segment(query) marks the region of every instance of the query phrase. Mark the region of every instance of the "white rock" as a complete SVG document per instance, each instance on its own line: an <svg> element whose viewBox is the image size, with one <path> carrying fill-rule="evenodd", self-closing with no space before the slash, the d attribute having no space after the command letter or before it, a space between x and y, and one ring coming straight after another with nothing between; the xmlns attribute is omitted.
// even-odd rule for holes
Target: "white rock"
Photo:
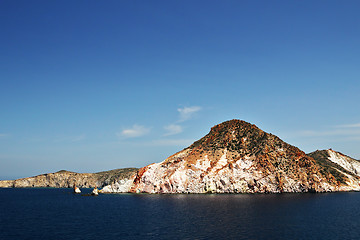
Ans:
<svg viewBox="0 0 360 240"><path fill-rule="evenodd" d="M74 188L74 193L78 193L77 194L81 193L81 190L77 187Z"/></svg>

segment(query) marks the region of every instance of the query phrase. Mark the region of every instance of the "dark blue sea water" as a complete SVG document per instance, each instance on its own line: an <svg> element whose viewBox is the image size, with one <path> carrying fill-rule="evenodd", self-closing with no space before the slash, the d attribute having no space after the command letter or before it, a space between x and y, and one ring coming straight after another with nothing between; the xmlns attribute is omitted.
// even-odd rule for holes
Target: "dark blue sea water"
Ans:
<svg viewBox="0 0 360 240"><path fill-rule="evenodd" d="M72 194L72 189L0 189L0 240L15 239L122 239L360 239L360 193L288 194L250 195L246 194L232 195L159 195L137 194L117 194L101 195L96 197Z"/></svg>

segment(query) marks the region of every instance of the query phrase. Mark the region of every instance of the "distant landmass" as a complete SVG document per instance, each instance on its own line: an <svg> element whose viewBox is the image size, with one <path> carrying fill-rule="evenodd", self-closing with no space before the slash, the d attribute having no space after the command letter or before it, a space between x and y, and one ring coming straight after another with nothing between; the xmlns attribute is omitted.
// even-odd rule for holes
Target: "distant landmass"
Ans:
<svg viewBox="0 0 360 240"><path fill-rule="evenodd" d="M90 174L83 174L64 171L11 181L0 181L0 187L71 187L75 184L80 187L103 187L101 193L119 193L123 192L142 193L265 193L357 191L360 191L360 162L341 153L331 150L320 150L307 154L295 147L283 141L279 137L263 131L253 124L240 120L230 120L212 127L208 134L188 147L159 163L151 164L140 169L130 168Z"/></svg>
<svg viewBox="0 0 360 240"><path fill-rule="evenodd" d="M126 179L130 177L136 173L138 169L136 168L125 168L121 169L106 171L95 173L79 173L62 170L54 173L42 174L37 176L25 178L14 180L10 180L0 181L0 187L4 188L17 187L43 187L66 188L70 188L75 185L81 188L86 188L103 187L107 185L112 184L122 179Z"/></svg>

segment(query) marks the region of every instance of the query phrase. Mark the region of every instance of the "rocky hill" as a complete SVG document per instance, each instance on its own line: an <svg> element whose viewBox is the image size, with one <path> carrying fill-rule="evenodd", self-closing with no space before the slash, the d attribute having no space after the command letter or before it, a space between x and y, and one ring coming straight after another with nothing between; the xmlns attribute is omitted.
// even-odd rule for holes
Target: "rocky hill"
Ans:
<svg viewBox="0 0 360 240"><path fill-rule="evenodd" d="M135 174L138 169L136 168L125 168L123 169L119 169L101 172L95 173L79 173L62 170L54 173L43 174L37 176L13 180L0 181L0 187L6 188L13 187L45 187L66 188L70 188L75 185L81 188L85 188L102 187L130 177Z"/></svg>
<svg viewBox="0 0 360 240"><path fill-rule="evenodd" d="M349 179L349 175L350 178L355 177L360 177L360 161L354 159L339 152L337 152L331 149L326 150L318 150L314 152L307 154L316 160L317 164L321 167L321 171L323 171L327 173L331 173L338 181L345 184Z"/></svg>
<svg viewBox="0 0 360 240"><path fill-rule="evenodd" d="M185 149L173 155L159 163L155 163L139 169L135 178L126 180L104 187L103 192L135 192L158 193L270 193L293 192L315 192L338 191L360 190L360 180L357 174L339 163L334 164L333 157L330 152L330 158L319 159L318 154L307 155L302 151L295 147L286 143L276 136L265 132L254 125L240 120L232 120L214 126L208 134ZM351 165L358 171L357 164Z"/></svg>

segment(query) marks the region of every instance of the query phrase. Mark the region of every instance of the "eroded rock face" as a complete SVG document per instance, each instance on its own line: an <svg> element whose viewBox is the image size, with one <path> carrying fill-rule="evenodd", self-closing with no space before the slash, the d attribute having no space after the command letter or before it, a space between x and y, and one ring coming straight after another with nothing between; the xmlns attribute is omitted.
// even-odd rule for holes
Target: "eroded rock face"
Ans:
<svg viewBox="0 0 360 240"><path fill-rule="evenodd" d="M307 154L311 157L315 159L320 168L320 171L326 173L333 175L338 182L340 182L340 190L345 191L350 191L352 190L359 191L360 164L360 162L339 152L337 152L331 149L326 150L318 150L314 152Z"/></svg>
<svg viewBox="0 0 360 240"><path fill-rule="evenodd" d="M328 172L313 159L297 148L286 143L277 137L261 130L254 125L240 120L231 120L215 126L211 130L207 135L187 148L159 163L152 164L140 169L131 184L122 185L122 191L153 193L255 193L308 192L343 191L352 190L359 190L359 178L345 173L341 173L345 180L343 183Z"/></svg>
<svg viewBox="0 0 360 240"><path fill-rule="evenodd" d="M0 181L0 187L43 187L66 188L71 188L75 185L81 188L87 188L102 187L113 183L124 178L127 178L134 174L138 170L135 168L129 168L125 169L118 169L104 172L94 173L77 173L63 170L55 173L44 174L32 177L19 179L11 181L8 180L4 181Z"/></svg>
<svg viewBox="0 0 360 240"><path fill-rule="evenodd" d="M326 150L326 151L329 156L328 159L333 162L339 165L348 171L355 175L360 176L360 163L359 161L349 157L339 152L337 152L331 149Z"/></svg>
<svg viewBox="0 0 360 240"><path fill-rule="evenodd" d="M129 178L121 179L114 183L106 186L101 189L101 193L128 193L133 185L134 179L136 175L135 173L134 175Z"/></svg>

